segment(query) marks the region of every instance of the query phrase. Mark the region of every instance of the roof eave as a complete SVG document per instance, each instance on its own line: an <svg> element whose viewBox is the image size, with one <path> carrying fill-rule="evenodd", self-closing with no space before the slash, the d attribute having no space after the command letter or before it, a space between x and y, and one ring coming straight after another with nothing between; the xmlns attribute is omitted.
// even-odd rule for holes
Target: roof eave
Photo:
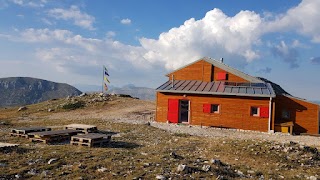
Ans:
<svg viewBox="0 0 320 180"><path fill-rule="evenodd" d="M317 105L320 107L320 105L317 103L310 101L306 99L301 98L290 95L284 94L281 95L289 98L292 98L302 101L312 104Z"/></svg>
<svg viewBox="0 0 320 180"><path fill-rule="evenodd" d="M187 64L181 67L170 72L165 75L165 76L169 77L169 75L184 68L194 63L198 62L202 60L204 60L208 57L203 57L197 60Z"/></svg>
<svg viewBox="0 0 320 180"><path fill-rule="evenodd" d="M256 97L262 97L271 98L269 97L273 98L277 96L274 94L269 95L257 94L251 94L235 93L227 93L211 92L206 92L190 91L185 91L169 90L156 90L156 92L169 93L187 94L197 94L214 95L220 95L233 96Z"/></svg>

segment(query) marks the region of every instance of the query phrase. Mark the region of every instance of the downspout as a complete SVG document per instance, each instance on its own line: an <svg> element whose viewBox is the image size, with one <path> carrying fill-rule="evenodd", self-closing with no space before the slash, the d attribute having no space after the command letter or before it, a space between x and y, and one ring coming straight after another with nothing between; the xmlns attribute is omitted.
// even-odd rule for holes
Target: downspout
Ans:
<svg viewBox="0 0 320 180"><path fill-rule="evenodd" d="M270 97L269 106L269 114L268 129L269 134L271 131L271 127L272 113L272 97Z"/></svg>

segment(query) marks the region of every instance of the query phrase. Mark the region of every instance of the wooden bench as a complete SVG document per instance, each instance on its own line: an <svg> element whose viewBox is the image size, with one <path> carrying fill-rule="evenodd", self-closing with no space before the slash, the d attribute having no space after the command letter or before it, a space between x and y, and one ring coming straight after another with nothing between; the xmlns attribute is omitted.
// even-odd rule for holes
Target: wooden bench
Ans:
<svg viewBox="0 0 320 180"><path fill-rule="evenodd" d="M294 124L291 120L290 122L276 123L275 126L275 131L277 132L288 133L292 135L293 131Z"/></svg>
<svg viewBox="0 0 320 180"><path fill-rule="evenodd" d="M64 129L66 130L57 130L53 131L37 132L29 133L29 137L32 142L41 142L48 143L59 142L67 140L70 140L71 136L75 135L79 133L82 133L82 131L69 129Z"/></svg>
<svg viewBox="0 0 320 180"><path fill-rule="evenodd" d="M16 136L28 138L28 134L34 132L40 132L47 131L51 131L51 128L43 127L24 127L20 128L12 129L10 133L11 136Z"/></svg>
<svg viewBox="0 0 320 180"><path fill-rule="evenodd" d="M70 125L66 125L65 124L64 129L68 129L79 130L83 132L84 133L94 133L98 131L97 127L93 125L79 124L68 124Z"/></svg>
<svg viewBox="0 0 320 180"><path fill-rule="evenodd" d="M94 147L100 147L110 142L111 138L111 135L102 134L96 133L91 133L87 134L81 134L73 136L71 138L70 144L73 145L81 146Z"/></svg>

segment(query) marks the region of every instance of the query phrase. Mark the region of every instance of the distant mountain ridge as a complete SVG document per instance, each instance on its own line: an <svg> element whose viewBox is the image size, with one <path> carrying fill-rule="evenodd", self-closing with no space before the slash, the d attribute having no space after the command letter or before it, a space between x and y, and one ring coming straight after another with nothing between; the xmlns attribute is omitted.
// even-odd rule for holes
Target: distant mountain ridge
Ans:
<svg viewBox="0 0 320 180"><path fill-rule="evenodd" d="M34 78L28 77L10 77L6 78L0 78L0 107L20 106L23 105L32 104L51 99L78 95L82 92L70 85L63 83L58 83L41 79Z"/></svg>
<svg viewBox="0 0 320 180"><path fill-rule="evenodd" d="M122 94L127 94L133 96L131 97L136 97L140 99L147 100L155 100L155 90L151 88L143 87L135 87L134 85L130 84L131 85L126 85L120 88L116 87L114 87L110 88L109 93Z"/></svg>
<svg viewBox="0 0 320 180"><path fill-rule="evenodd" d="M136 86L132 84L130 84L120 87L116 87L111 85L110 84L108 93L123 94L127 94L133 97L136 97L143 100L155 100L155 89L150 88L146 87L136 87ZM101 92L101 86L91 85L83 85L77 84L79 85L73 85L84 92Z"/></svg>

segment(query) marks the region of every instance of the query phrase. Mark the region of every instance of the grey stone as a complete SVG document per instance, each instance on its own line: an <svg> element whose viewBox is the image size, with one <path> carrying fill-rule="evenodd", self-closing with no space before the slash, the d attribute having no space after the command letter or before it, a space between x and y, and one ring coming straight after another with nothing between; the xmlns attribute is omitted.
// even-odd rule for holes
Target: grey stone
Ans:
<svg viewBox="0 0 320 180"><path fill-rule="evenodd" d="M309 180L317 180L317 177L313 176L311 176L310 175Z"/></svg>
<svg viewBox="0 0 320 180"><path fill-rule="evenodd" d="M217 165L222 165L223 163L218 159L213 159L212 158L211 163Z"/></svg>
<svg viewBox="0 0 320 180"><path fill-rule="evenodd" d="M41 174L41 176L45 177L49 175L50 173L50 171L46 170L44 170Z"/></svg>
<svg viewBox="0 0 320 180"><path fill-rule="evenodd" d="M244 175L243 172L239 170L235 170L236 173L241 177L245 176Z"/></svg>
<svg viewBox="0 0 320 180"><path fill-rule="evenodd" d="M100 168L96 170L99 172L103 172L107 171L107 168L103 167Z"/></svg>
<svg viewBox="0 0 320 180"><path fill-rule="evenodd" d="M202 168L202 170L206 172L210 171L211 167L210 165L203 165Z"/></svg>
<svg viewBox="0 0 320 180"><path fill-rule="evenodd" d="M53 158L49 160L48 163L48 164L52 164L56 162L58 159L57 158Z"/></svg>
<svg viewBox="0 0 320 180"><path fill-rule="evenodd" d="M150 163L145 163L143 164L145 168L146 167L150 166Z"/></svg>
<svg viewBox="0 0 320 180"><path fill-rule="evenodd" d="M22 176L20 174L16 174L15 177L15 178L20 179Z"/></svg>
<svg viewBox="0 0 320 180"><path fill-rule="evenodd" d="M187 166L183 164L179 164L177 168L177 171L180 172L185 171L187 168Z"/></svg>
<svg viewBox="0 0 320 180"><path fill-rule="evenodd" d="M36 173L38 172L34 169L32 169L28 171L27 174L34 175L38 174Z"/></svg>
<svg viewBox="0 0 320 180"><path fill-rule="evenodd" d="M21 107L19 107L18 111L22 111L27 110L27 107L23 106Z"/></svg>
<svg viewBox="0 0 320 180"><path fill-rule="evenodd" d="M259 180L264 180L265 179L263 175L262 174L259 178Z"/></svg>
<svg viewBox="0 0 320 180"><path fill-rule="evenodd" d="M156 179L161 180L166 180L166 177L162 175L156 175Z"/></svg>

